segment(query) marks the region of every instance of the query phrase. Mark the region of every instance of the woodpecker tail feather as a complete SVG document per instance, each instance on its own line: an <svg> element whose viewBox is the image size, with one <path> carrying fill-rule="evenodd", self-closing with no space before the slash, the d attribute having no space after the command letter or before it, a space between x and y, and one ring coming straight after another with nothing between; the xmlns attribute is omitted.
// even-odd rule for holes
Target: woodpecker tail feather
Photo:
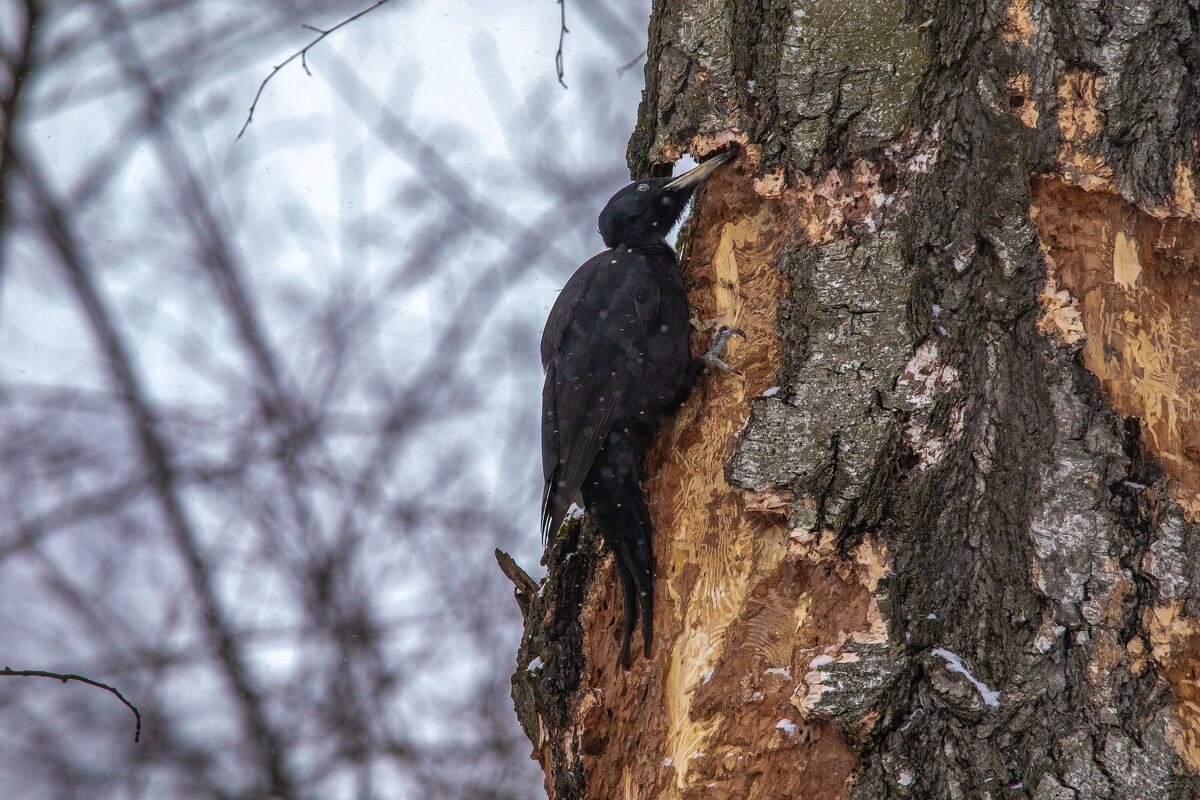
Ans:
<svg viewBox="0 0 1200 800"><path fill-rule="evenodd" d="M644 657L650 657L653 631L653 586L654 566L651 534L652 529L642 487L638 481L633 506L638 519L636 525L637 536L630 548L634 566L631 570L637 590L641 608Z"/></svg>
<svg viewBox="0 0 1200 800"><path fill-rule="evenodd" d="M643 650L646 657L650 654L653 631L653 579L654 569L650 520L640 480L643 443L640 436L623 430L611 433L600 450L583 485L583 499L605 541L613 551L623 591L625 628L623 632L620 659L622 666L628 666L630 643L640 607L643 633Z"/></svg>
<svg viewBox="0 0 1200 800"><path fill-rule="evenodd" d="M542 526L542 543L545 547L550 538L558 531L565 519L570 506L570 497L562 492L558 484L559 480L560 469L556 466L551 472L544 485L541 520Z"/></svg>
<svg viewBox="0 0 1200 800"><path fill-rule="evenodd" d="M629 650L633 631L636 626L638 615L637 592L633 578L628 568L629 560L618 555L615 559L615 564L623 594L624 620L618 663L624 668L628 668L630 664Z"/></svg>

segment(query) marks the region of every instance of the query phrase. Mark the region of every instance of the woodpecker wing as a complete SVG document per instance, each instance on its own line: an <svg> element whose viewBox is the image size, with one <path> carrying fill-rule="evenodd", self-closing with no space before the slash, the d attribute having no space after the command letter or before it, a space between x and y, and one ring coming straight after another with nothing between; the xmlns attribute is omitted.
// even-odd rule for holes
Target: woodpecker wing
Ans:
<svg viewBox="0 0 1200 800"><path fill-rule="evenodd" d="M542 339L541 354L546 376L543 392L542 449L545 481L542 515L544 538L557 531L614 423L630 412L629 395L631 388L643 384L648 367L643 350L647 334L659 315L660 288L645 257L637 252L621 249L604 252L585 263L567 283L551 311Z"/></svg>

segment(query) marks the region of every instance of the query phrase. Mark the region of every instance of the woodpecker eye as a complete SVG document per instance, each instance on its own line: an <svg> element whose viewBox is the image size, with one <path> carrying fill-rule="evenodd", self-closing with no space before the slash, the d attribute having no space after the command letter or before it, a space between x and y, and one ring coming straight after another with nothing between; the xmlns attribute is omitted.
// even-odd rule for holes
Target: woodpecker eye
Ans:
<svg viewBox="0 0 1200 800"><path fill-rule="evenodd" d="M646 191L650 190L648 184L639 184L637 187L637 191Z"/></svg>

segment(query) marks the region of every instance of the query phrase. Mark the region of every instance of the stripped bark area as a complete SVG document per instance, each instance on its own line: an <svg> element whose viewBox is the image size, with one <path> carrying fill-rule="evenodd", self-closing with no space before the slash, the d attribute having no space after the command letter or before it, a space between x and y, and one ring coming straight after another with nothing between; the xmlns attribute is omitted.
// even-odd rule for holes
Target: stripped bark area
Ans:
<svg viewBox="0 0 1200 800"><path fill-rule="evenodd" d="M579 625L578 649L555 658L525 709L540 708L540 757L554 798L898 798L902 797L1191 798L1200 788L1200 503L1200 207L1195 190L1200 123L1200 11L1182 2L1062 6L1031 0L888 2L675 0L657 4L651 23L646 92L629 152L634 174L661 173L681 152L704 153L737 138L745 154L698 198L683 263L698 324L736 324L749 334L729 355L746 376L710 375L662 435L648 465L662 624L652 658L614 672L619 605L610 565L584 532L577 557L566 569L552 552L549 581L535 604ZM534 610L521 663L549 640ZM563 571L585 574L586 590L573 601Z"/></svg>
<svg viewBox="0 0 1200 800"><path fill-rule="evenodd" d="M1113 192L1100 189L1085 191L1053 177L1034 180L1032 217L1037 226L1047 265L1047 297L1056 307L1050 309L1051 327L1069 344L1082 342L1082 362L1098 379L1115 408L1125 416L1139 420L1143 444L1160 460L1169 479L1167 490L1193 522L1200 521L1200 225L1200 217L1169 216L1159 218L1142 211ZM1063 307L1074 312L1062 322Z"/></svg>

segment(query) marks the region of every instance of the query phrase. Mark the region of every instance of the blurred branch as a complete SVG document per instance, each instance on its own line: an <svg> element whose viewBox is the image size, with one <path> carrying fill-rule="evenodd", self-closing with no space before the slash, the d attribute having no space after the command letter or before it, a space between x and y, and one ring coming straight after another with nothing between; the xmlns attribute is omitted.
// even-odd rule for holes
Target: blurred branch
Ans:
<svg viewBox="0 0 1200 800"><path fill-rule="evenodd" d="M572 259L553 238L493 200L474 174L464 177L451 163L444 152L420 136L403 117L391 110L389 105L361 76L342 61L331 58L329 72L341 99L351 95L369 99L373 109L378 111L379 119L367 129L424 176L424 186L436 194L464 220L470 220L475 229L496 239L528 261L533 253L563 263L570 263ZM522 238L519 246L511 244L518 237Z"/></svg>
<svg viewBox="0 0 1200 800"><path fill-rule="evenodd" d="M23 31L11 55L6 54L5 63L8 74L8 85L4 94L0 96L0 166L0 242L3 242L9 214L8 209L9 185L12 172L11 159L13 148L12 137L18 126L24 84L33 71L34 40L38 18L38 9L33 0L27 0L23 4L25 17ZM0 268L4 262L0 258Z"/></svg>
<svg viewBox="0 0 1200 800"><path fill-rule="evenodd" d="M83 493L73 496L70 500L28 520L19 522L7 531L7 535L0 543L0 562L10 558L32 546L48 533L75 523L93 518L108 510L123 506L144 492L148 482L145 475L137 475L131 479L124 480L116 485L94 493Z"/></svg>
<svg viewBox="0 0 1200 800"><path fill-rule="evenodd" d="M191 586L197 597L207 636L243 713L246 724L256 744L273 794L283 799L295 797L294 782L282 758L279 737L269 723L260 694L251 681L249 670L200 549L199 537L186 510L166 441L161 437L159 419L136 372L128 346L93 278L98 271L86 261L74 231L67 222L67 213L52 194L44 174L25 157L17 160L15 151L11 154L42 216L42 227L59 257L59 266L85 315L110 372L111 379L120 392L166 525L189 574Z"/></svg>
<svg viewBox="0 0 1200 800"><path fill-rule="evenodd" d="M146 98L152 137L159 151L162 164L171 175L178 192L180 206L204 257L200 260L262 379L255 388L264 421L283 421L281 426L272 426L277 436L277 458L281 471L286 475L285 490L300 530L310 540L315 537L315 516L302 492L308 480L298 461L299 453L311 440L315 421L299 409L298 400L269 341L254 298L245 281L246 269L225 232L212 196L168 121L168 102L144 58L121 11L114 7L106 17L113 55ZM382 1L323 33L317 40L390 0Z"/></svg>
<svg viewBox="0 0 1200 800"><path fill-rule="evenodd" d="M617 74L621 75L633 67L645 58L647 54L647 50L643 49L639 54L629 61L616 69Z"/></svg>
<svg viewBox="0 0 1200 800"><path fill-rule="evenodd" d="M391 1L389 0L378 0L375 4L345 19L327 30L308 25L301 25L304 28L320 34L305 46L274 67L260 84L248 111L248 115L236 138L240 139L251 123L258 103L266 86L275 76L279 72L296 58L300 58L302 67L310 78L312 74L307 65L306 57L309 50L328 36L343 27L355 21Z"/></svg>
<svg viewBox="0 0 1200 800"><path fill-rule="evenodd" d="M113 694L127 707L131 710L135 717L135 730L134 743L139 742L142 724L142 718L139 709L128 700L119 690L114 687L77 674L67 674L38 670L14 670L6 665L0 672L0 676L44 677L57 679L64 683L72 680L103 689Z"/></svg>
<svg viewBox="0 0 1200 800"><path fill-rule="evenodd" d="M635 47L644 46L646 39L645 18L639 23L639 16L630 5L585 2L576 5L575 9L584 19L591 29L592 33L614 53L623 55Z"/></svg>
<svg viewBox="0 0 1200 800"><path fill-rule="evenodd" d="M111 7L104 20L109 48L128 76L142 92L145 102L145 121L159 152L161 161L178 189L179 203L203 257L200 263L207 271L261 377L267 384L265 392L259 391L260 405L265 419L291 419L293 415L288 401L293 395L284 384L283 372L267 340L252 297L243 280L244 268L226 237L211 193L168 123L170 107L163 88L155 81L151 70L144 60L137 42L130 34L131 24L118 7Z"/></svg>

